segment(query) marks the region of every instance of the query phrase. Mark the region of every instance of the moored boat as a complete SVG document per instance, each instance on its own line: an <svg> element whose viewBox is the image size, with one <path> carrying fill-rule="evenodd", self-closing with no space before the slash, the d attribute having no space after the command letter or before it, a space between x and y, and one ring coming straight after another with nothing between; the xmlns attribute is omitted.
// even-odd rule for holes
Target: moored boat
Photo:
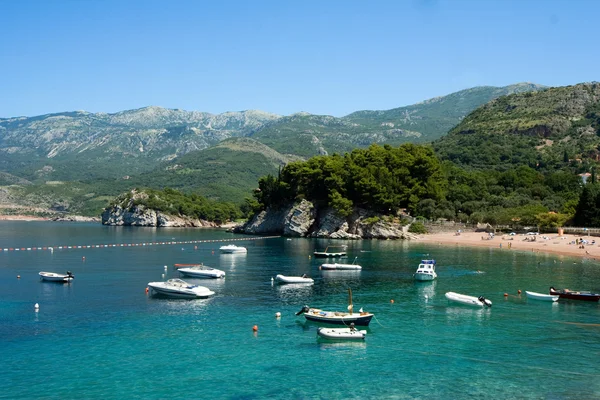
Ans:
<svg viewBox="0 0 600 400"><path fill-rule="evenodd" d="M359 265L354 263L358 260L356 256L354 260L351 264L345 263L326 263L322 264L319 268L322 270L360 270L363 268Z"/></svg>
<svg viewBox="0 0 600 400"><path fill-rule="evenodd" d="M414 279L420 281L429 281L434 280L437 276L435 269L436 261L432 259L423 259L418 266L417 270L413 275Z"/></svg>
<svg viewBox="0 0 600 400"><path fill-rule="evenodd" d="M316 251L313 253L315 257L322 258L346 257L346 251L347 246L329 246L323 251Z"/></svg>
<svg viewBox="0 0 600 400"><path fill-rule="evenodd" d="M568 289L555 289L554 287L550 287L549 294L552 295L558 295L560 299L578 300L585 301L589 301L596 302L600 301L600 293L593 293L589 291L572 291Z"/></svg>
<svg viewBox="0 0 600 400"><path fill-rule="evenodd" d="M53 282L66 283L70 283L74 278L73 273L72 275L71 271L67 271L67 273L65 274L60 274L52 272L39 272L39 277L40 275L41 280L46 281Z"/></svg>
<svg viewBox="0 0 600 400"><path fill-rule="evenodd" d="M450 301L451 301L466 305L478 307L492 307L492 302L482 296L477 297L465 295L453 292L446 292L445 297Z"/></svg>
<svg viewBox="0 0 600 400"><path fill-rule="evenodd" d="M206 298L216 294L208 288L202 286L194 285L180 279L170 279L165 282L149 282L148 287L152 289L157 294L169 297L189 299L202 298Z"/></svg>
<svg viewBox="0 0 600 400"><path fill-rule="evenodd" d="M333 328L319 327L317 330L317 335L322 338L332 340L364 340L366 336L367 332L366 330L358 330L353 327L347 328Z"/></svg>
<svg viewBox="0 0 600 400"><path fill-rule="evenodd" d="M529 291L525 291L527 298L535 300L548 301L554 302L558 300L559 299L559 295L553 295L534 292Z"/></svg>
<svg viewBox="0 0 600 400"><path fill-rule="evenodd" d="M224 245L219 248L219 252L226 254L234 254L247 253L247 249L244 247L233 245Z"/></svg>
<svg viewBox="0 0 600 400"><path fill-rule="evenodd" d="M314 283L314 280L305 274L301 276L286 276L279 274L277 274L274 280L279 283L284 284L295 284L299 283L310 284Z"/></svg>
<svg viewBox="0 0 600 400"><path fill-rule="evenodd" d="M374 316L374 314L362 311L362 307L358 312L353 312L352 293L348 288L349 298L348 312L325 311L320 309L310 307L306 305L302 307L302 309L295 315L304 315L305 319L309 321L323 323L337 325L342 325L349 326L352 322L357 326L368 326L371 320Z"/></svg>
<svg viewBox="0 0 600 400"><path fill-rule="evenodd" d="M182 275L195 278L225 278L225 272L221 270L209 267L202 264L175 264L175 266Z"/></svg>

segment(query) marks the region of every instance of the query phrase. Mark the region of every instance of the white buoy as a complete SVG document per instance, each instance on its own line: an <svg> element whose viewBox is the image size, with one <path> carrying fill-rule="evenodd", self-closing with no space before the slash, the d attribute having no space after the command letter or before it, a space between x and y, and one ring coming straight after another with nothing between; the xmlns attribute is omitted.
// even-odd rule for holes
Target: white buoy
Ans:
<svg viewBox="0 0 600 400"><path fill-rule="evenodd" d="M167 270L168 268L167 264L166 266L165 264L164 269Z"/></svg>
<svg viewBox="0 0 600 400"><path fill-rule="evenodd" d="M162 274L161 278L162 276L163 280L165 278L165 274Z"/></svg>
<svg viewBox="0 0 600 400"><path fill-rule="evenodd" d="M37 312L39 309L39 304L37 303L34 305L34 308Z"/></svg>
<svg viewBox="0 0 600 400"><path fill-rule="evenodd" d="M276 312L275 315L276 318L280 318L281 317L281 313L280 312Z"/></svg>

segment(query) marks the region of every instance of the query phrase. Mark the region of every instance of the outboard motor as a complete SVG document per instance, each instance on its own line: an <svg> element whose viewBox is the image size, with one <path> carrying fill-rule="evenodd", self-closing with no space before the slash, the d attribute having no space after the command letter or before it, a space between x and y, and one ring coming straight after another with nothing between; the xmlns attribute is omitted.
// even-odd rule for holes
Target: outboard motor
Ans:
<svg viewBox="0 0 600 400"><path fill-rule="evenodd" d="M71 271L67 271L67 276L72 279L74 279L74 276Z"/></svg>
<svg viewBox="0 0 600 400"><path fill-rule="evenodd" d="M296 316L300 315L309 311L310 308L306 305L304 306L303 306L301 310L296 313Z"/></svg>
<svg viewBox="0 0 600 400"><path fill-rule="evenodd" d="M483 296L479 296L478 299L481 303L482 302L485 306L490 307L492 306L492 302L484 297Z"/></svg>

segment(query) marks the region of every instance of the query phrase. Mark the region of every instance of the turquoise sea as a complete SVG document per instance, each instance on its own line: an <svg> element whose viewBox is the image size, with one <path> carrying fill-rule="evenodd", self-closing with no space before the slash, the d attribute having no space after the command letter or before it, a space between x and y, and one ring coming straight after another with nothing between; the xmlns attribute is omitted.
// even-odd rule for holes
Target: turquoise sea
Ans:
<svg viewBox="0 0 600 400"><path fill-rule="evenodd" d="M525 299L524 290L546 292L551 287L600 291L600 264L591 261L504 249L469 248L397 241L337 241L348 245L348 262L355 260L364 267L361 272L319 271L322 260L309 257L315 249L323 249L330 241L322 240L274 238L253 240L218 230L105 227L98 224L0 221L0 247L25 249L0 252L0 398L13 399L341 399L600 399L600 304L560 301L555 304ZM294 314L305 304L325 309L346 309L348 288L352 289L355 307L375 313L365 343L325 342L316 339L317 326ZM201 263L227 271L225 280L188 280L209 287L217 293L213 298L200 300L172 300L146 295L146 283L177 276L174 263ZM492 309L473 309L448 303L443 294L449 291L486 297L493 301ZM430 283L414 283L411 277L421 258L435 258L438 263L438 280ZM308 274L316 280L312 287L273 286L270 279L279 273L290 275ZM57 284L39 281L38 271L65 272L69 270L76 276L72 284ZM232 239L248 239L235 243L249 248L247 255L220 255L217 248ZM103 247L97 245L154 243L177 242L173 244ZM26 250L51 245L55 250ZM95 247L59 249L61 245ZM222 239L218 242L180 243Z"/></svg>

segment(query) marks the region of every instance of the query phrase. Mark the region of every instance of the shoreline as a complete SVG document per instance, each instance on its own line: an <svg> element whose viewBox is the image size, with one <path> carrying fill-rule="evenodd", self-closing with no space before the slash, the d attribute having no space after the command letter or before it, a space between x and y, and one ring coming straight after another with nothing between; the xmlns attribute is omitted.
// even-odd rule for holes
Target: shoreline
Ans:
<svg viewBox="0 0 600 400"><path fill-rule="evenodd" d="M475 247L494 248L505 251L522 251L538 253L545 253L583 258L583 259L600 260L600 239L593 236L584 236L569 234L564 234L560 236L557 234L550 234L530 235L520 234L512 236L507 234L497 234L492 238L485 232L461 232L459 236L454 232L438 233L419 235L417 241L425 243L431 243L450 246L464 246ZM583 240L582 245L576 242L581 239Z"/></svg>

